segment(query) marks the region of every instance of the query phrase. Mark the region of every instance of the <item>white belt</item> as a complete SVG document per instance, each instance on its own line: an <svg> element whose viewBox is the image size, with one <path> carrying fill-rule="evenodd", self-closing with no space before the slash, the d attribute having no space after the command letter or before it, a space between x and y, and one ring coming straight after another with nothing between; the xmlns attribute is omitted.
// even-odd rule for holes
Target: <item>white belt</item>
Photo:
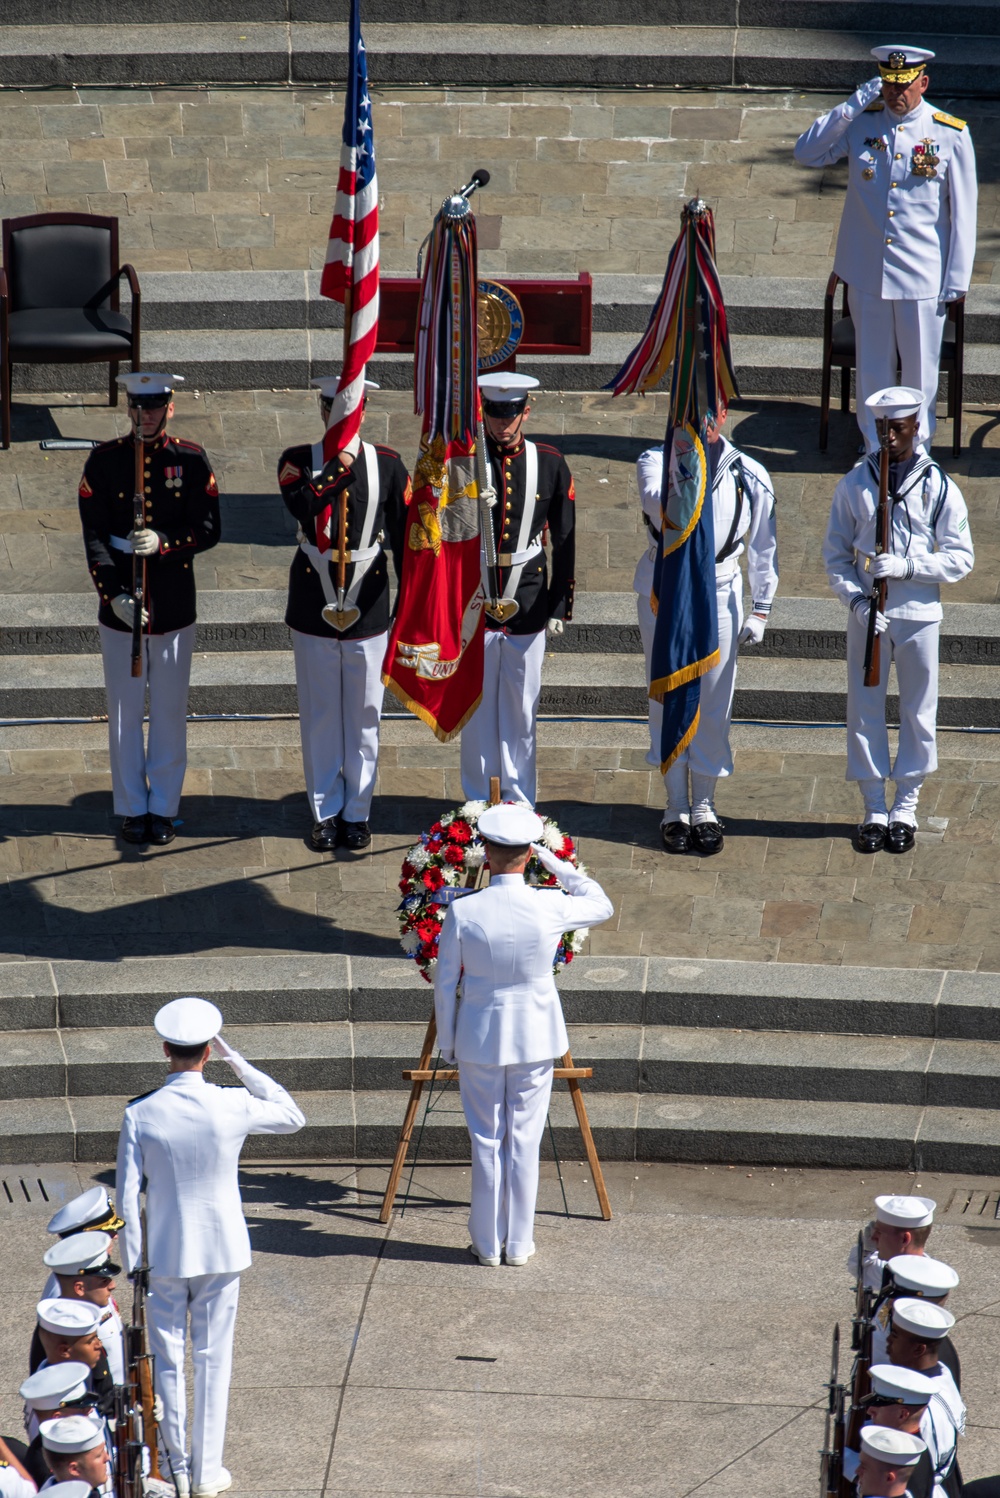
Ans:
<svg viewBox="0 0 1000 1498"><path fill-rule="evenodd" d="M526 549L513 552L500 552L497 557L498 565L503 567L522 566L542 552L543 548L540 538L536 537Z"/></svg>
<svg viewBox="0 0 1000 1498"><path fill-rule="evenodd" d="M109 543L111 547L126 553L132 553L134 549L131 540L113 535L109 536Z"/></svg>
<svg viewBox="0 0 1000 1498"><path fill-rule="evenodd" d="M339 563L339 552L336 547L321 553L317 547L306 540L304 536L300 536L299 543L300 548L312 561L317 568L322 565ZM349 550L345 553L345 562L349 564L371 562L383 549L380 543L366 547Z"/></svg>
<svg viewBox="0 0 1000 1498"><path fill-rule="evenodd" d="M720 585L725 582L729 582L740 570L738 559L732 558L716 564L716 584Z"/></svg>

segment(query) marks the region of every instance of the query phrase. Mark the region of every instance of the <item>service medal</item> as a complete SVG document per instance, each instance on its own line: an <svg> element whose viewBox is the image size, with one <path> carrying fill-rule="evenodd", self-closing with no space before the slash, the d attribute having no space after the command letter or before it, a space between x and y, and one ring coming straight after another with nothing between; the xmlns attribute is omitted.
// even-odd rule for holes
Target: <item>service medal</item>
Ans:
<svg viewBox="0 0 1000 1498"><path fill-rule="evenodd" d="M182 467L178 466L174 467L169 466L164 468L164 472L165 488L179 490L182 486Z"/></svg>
<svg viewBox="0 0 1000 1498"><path fill-rule="evenodd" d="M865 180L869 180L873 178L875 174L874 167L865 167L862 174Z"/></svg>
<svg viewBox="0 0 1000 1498"><path fill-rule="evenodd" d="M928 138L925 139L914 147L911 158L911 171L916 175L926 178L936 177L939 163L939 145Z"/></svg>

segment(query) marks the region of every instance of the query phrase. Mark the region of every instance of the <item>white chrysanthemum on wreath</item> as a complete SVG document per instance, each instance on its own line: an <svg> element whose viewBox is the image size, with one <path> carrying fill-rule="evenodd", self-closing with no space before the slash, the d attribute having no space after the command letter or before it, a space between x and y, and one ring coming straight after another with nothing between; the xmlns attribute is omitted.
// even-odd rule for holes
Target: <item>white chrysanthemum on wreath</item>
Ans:
<svg viewBox="0 0 1000 1498"><path fill-rule="evenodd" d="M457 810L444 813L408 852L403 862L399 887L403 898L398 910L402 951L415 960L427 982L431 982L436 964L441 926L450 901L461 897L462 885L472 893L485 860L485 850L478 832L478 820L488 803L470 799ZM542 840L549 849L579 868L573 840L563 834L552 820L547 819ZM552 966L557 972L581 949L584 938L581 933L566 932L561 939ZM526 882L533 886L554 887L558 882L531 854L525 872Z"/></svg>

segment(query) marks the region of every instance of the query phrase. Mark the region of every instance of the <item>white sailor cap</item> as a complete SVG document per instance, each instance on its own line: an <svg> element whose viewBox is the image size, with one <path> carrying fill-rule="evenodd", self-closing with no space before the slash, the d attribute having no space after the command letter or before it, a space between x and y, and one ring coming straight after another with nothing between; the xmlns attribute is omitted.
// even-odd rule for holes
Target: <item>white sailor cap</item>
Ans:
<svg viewBox="0 0 1000 1498"><path fill-rule="evenodd" d="M103 1274L112 1278L121 1272L120 1266L110 1263L109 1250L114 1238L107 1232L87 1231L64 1237L44 1253L42 1262L57 1275L90 1274Z"/></svg>
<svg viewBox="0 0 1000 1498"><path fill-rule="evenodd" d="M872 1395L914 1406L926 1405L937 1387L935 1381L919 1371L888 1363L871 1365L870 1372Z"/></svg>
<svg viewBox="0 0 1000 1498"><path fill-rule="evenodd" d="M942 1297L959 1285L959 1275L953 1268L942 1261L927 1255L896 1255L887 1262L894 1282L899 1289L909 1290L923 1297Z"/></svg>
<svg viewBox="0 0 1000 1498"><path fill-rule="evenodd" d="M944 1338L955 1324L956 1317L945 1308L927 1300L910 1297L899 1297L892 1302L892 1325L926 1342L935 1341Z"/></svg>
<svg viewBox="0 0 1000 1498"><path fill-rule="evenodd" d="M71 1415L43 1422L39 1427L43 1448L57 1454L73 1454L87 1452L105 1441L104 1430L86 1416Z"/></svg>
<svg viewBox="0 0 1000 1498"><path fill-rule="evenodd" d="M330 401L335 397L340 383L340 377L335 375L310 379L310 386L318 390L323 399ZM368 379L364 379L364 392L381 389L380 384Z"/></svg>
<svg viewBox="0 0 1000 1498"><path fill-rule="evenodd" d="M884 81L899 84L907 84L913 81L936 55L933 51L898 43L871 48L871 55L878 61L880 74Z"/></svg>
<svg viewBox="0 0 1000 1498"><path fill-rule="evenodd" d="M87 1392L87 1381L90 1371L88 1365L75 1361L68 1361L48 1365L39 1369L20 1385L19 1394L34 1410L41 1411L56 1409L67 1402L82 1399Z"/></svg>
<svg viewBox="0 0 1000 1498"><path fill-rule="evenodd" d="M73 1339L92 1333L96 1330L103 1316L103 1309L88 1301L56 1298L45 1298L37 1304L36 1313L39 1325L47 1331Z"/></svg>
<svg viewBox="0 0 1000 1498"><path fill-rule="evenodd" d="M67 1203L55 1213L48 1223L47 1231L64 1237L84 1231L99 1230L116 1234L124 1225L123 1220L117 1216L107 1191L103 1186L96 1185Z"/></svg>
<svg viewBox="0 0 1000 1498"><path fill-rule="evenodd" d="M539 381L533 377L512 372L495 372L478 376L478 384L487 414L505 415L514 414L524 408L530 392L539 387Z"/></svg>
<svg viewBox="0 0 1000 1498"><path fill-rule="evenodd" d="M925 1442L917 1436L886 1426L870 1424L862 1427L860 1433L861 1451L889 1466L902 1467L914 1467L926 1449Z"/></svg>
<svg viewBox="0 0 1000 1498"><path fill-rule="evenodd" d="M50 1498L88 1498L93 1490L89 1482L77 1478L60 1483L55 1483L50 1486L46 1485L45 1490Z"/></svg>
<svg viewBox="0 0 1000 1498"><path fill-rule="evenodd" d="M134 372L118 377L117 382L126 390L130 404L165 404L173 393L176 385L184 382L184 377L160 372Z"/></svg>
<svg viewBox="0 0 1000 1498"><path fill-rule="evenodd" d="M194 1046L207 1044L218 1034L223 1025L223 1017L216 1005L197 996L184 996L171 1001L159 1009L154 1018L154 1028L163 1041L182 1046Z"/></svg>
<svg viewBox="0 0 1000 1498"><path fill-rule="evenodd" d="M509 846L523 846L540 839L544 831L544 825L540 817L524 804L506 803L487 807L478 817L478 830L481 837L495 844Z"/></svg>
<svg viewBox="0 0 1000 1498"><path fill-rule="evenodd" d="M897 386L881 389L866 399L865 403L876 419L896 420L905 417L915 415L920 411L923 400L922 392L912 387Z"/></svg>
<svg viewBox="0 0 1000 1498"><path fill-rule="evenodd" d="M900 1196L884 1195L875 1197L876 1220L887 1225L910 1230L931 1225L937 1203L931 1199L915 1196Z"/></svg>

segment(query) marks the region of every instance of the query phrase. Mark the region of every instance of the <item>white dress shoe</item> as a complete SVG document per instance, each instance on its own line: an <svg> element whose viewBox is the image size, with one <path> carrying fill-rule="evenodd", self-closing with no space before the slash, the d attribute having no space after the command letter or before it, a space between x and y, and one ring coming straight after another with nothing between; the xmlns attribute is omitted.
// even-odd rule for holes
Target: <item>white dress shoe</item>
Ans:
<svg viewBox="0 0 1000 1498"><path fill-rule="evenodd" d="M508 1253L506 1256L505 1261L508 1266L519 1267L524 1266L530 1257L534 1255L536 1251L534 1243L526 1254L513 1256Z"/></svg>
<svg viewBox="0 0 1000 1498"><path fill-rule="evenodd" d="M481 1255L474 1246L470 1244L469 1249L470 1254L484 1267L499 1267L501 1262L500 1256Z"/></svg>
<svg viewBox="0 0 1000 1498"><path fill-rule="evenodd" d="M192 1498L216 1498L216 1495L225 1491L233 1486L233 1478L226 1468L221 1468L217 1477L212 1481L194 1485L191 1490Z"/></svg>
<svg viewBox="0 0 1000 1498"><path fill-rule="evenodd" d="M172 1479L172 1485L179 1498L190 1498L191 1489L190 1478L186 1472L173 1474Z"/></svg>

